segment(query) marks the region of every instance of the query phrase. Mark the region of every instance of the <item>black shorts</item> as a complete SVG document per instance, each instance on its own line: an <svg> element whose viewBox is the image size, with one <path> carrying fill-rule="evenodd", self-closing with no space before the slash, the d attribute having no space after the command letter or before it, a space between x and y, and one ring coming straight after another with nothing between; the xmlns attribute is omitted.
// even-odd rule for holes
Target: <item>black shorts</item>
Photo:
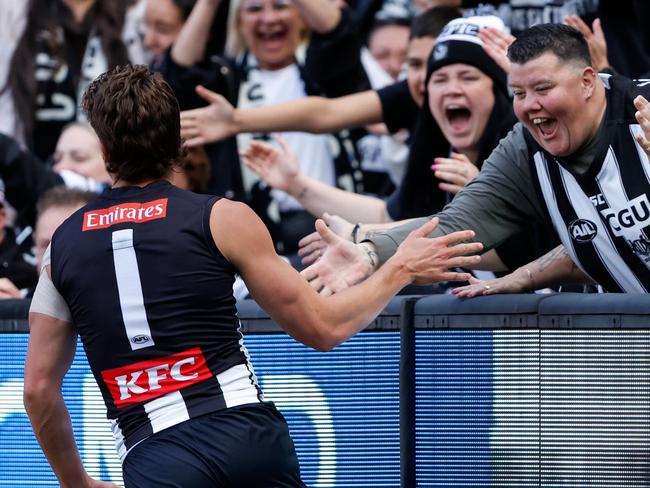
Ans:
<svg viewBox="0 0 650 488"><path fill-rule="evenodd" d="M123 477L126 488L214 488L218 487L239 488L254 488L306 487L300 477L300 470L293 443L283 416L271 402L230 408L195 418L164 430L144 440L129 452L123 465Z"/></svg>

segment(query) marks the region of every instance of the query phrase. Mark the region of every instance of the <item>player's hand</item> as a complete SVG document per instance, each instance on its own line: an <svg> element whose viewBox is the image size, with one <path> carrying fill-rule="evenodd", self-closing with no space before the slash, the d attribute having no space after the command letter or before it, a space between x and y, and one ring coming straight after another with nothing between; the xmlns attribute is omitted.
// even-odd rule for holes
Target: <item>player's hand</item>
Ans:
<svg viewBox="0 0 650 488"><path fill-rule="evenodd" d="M188 147L192 147L222 140L235 134L236 130L234 122L234 115L235 109L224 97L199 85L196 88L196 92L210 104L205 107L181 112L181 135Z"/></svg>
<svg viewBox="0 0 650 488"><path fill-rule="evenodd" d="M643 134L638 133L634 136L636 140L650 158L650 103L647 99L640 95L634 99L634 104L637 111L635 117L639 124L643 133Z"/></svg>
<svg viewBox="0 0 650 488"><path fill-rule="evenodd" d="M480 256L474 255L483 249L482 243L465 243L476 234L470 230L454 232L450 234L434 238L426 237L438 226L439 220L437 216L417 229L411 232L401 244L394 255L389 261L394 261L406 268L414 284L430 284L442 281L466 281L472 276L468 273L462 273L449 271L450 268L473 266L480 262Z"/></svg>
<svg viewBox="0 0 650 488"><path fill-rule="evenodd" d="M510 67L510 62L507 56L507 50L510 45L515 39L515 37L492 27L480 28L479 37L483 43L483 48L486 52L495 62L499 66L507 73L509 73Z"/></svg>
<svg viewBox="0 0 650 488"><path fill-rule="evenodd" d="M449 158L436 157L431 168L437 178L444 181L438 185L441 190L455 194L459 192L462 188L479 174L479 169L463 154L452 152Z"/></svg>
<svg viewBox="0 0 650 488"><path fill-rule="evenodd" d="M299 244L298 255L302 257L301 261L305 266L314 262L325 252L327 245L318 232L316 231L300 239ZM336 235L352 242L353 238L352 233L355 226L351 223L341 217L324 213L323 219L327 225Z"/></svg>
<svg viewBox="0 0 650 488"><path fill-rule="evenodd" d="M319 219L316 222L316 229L326 246L322 255L316 262L301 272L302 275L316 291L323 295L329 295L343 290L362 281L372 274L377 264L377 255L365 244L355 244L338 236L327 226L323 220Z"/></svg>
<svg viewBox="0 0 650 488"><path fill-rule="evenodd" d="M595 19L591 29L578 15L569 15L564 19L564 23L576 29L582 33L588 45L592 61L592 65L597 71L601 71L609 66L607 45L604 33L601 26L600 19Z"/></svg>
<svg viewBox="0 0 650 488"><path fill-rule="evenodd" d="M279 149L268 143L260 141L253 140L247 149L240 152L243 161L246 166L257 174L268 184L272 187L280 190L288 192L295 183L300 172L297 157L282 137L276 137L281 147Z"/></svg>
<svg viewBox="0 0 650 488"><path fill-rule="evenodd" d="M514 272L499 278L491 280L480 280L473 277L469 279L469 285L453 288L452 293L460 298L469 298L486 295L512 293L521 293L529 290L532 283L529 275L524 271L520 269Z"/></svg>

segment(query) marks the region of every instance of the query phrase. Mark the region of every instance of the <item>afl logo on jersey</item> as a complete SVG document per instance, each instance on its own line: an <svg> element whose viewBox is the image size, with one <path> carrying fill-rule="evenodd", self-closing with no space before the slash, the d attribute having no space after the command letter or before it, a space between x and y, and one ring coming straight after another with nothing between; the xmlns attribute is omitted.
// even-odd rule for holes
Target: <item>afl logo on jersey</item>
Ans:
<svg viewBox="0 0 650 488"><path fill-rule="evenodd" d="M590 242L594 239L597 234L597 227L592 221L584 219L577 219L570 223L568 229L569 233L574 241L578 243L585 243Z"/></svg>
<svg viewBox="0 0 650 488"><path fill-rule="evenodd" d="M133 337L132 336L131 341L135 344L142 344L150 341L151 340L149 336L145 335L137 335Z"/></svg>

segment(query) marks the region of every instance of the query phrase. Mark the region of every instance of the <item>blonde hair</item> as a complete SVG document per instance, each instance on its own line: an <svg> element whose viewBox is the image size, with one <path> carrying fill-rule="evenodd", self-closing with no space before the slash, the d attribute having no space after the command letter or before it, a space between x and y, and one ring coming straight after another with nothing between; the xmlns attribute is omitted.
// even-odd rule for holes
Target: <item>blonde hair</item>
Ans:
<svg viewBox="0 0 650 488"><path fill-rule="evenodd" d="M228 57L235 58L239 56L248 47L239 29L240 13L242 2L244 0L230 0L227 22L227 31L226 38L225 53ZM302 42L306 42L309 37L309 29L303 18L303 22L306 26L305 31L302 36Z"/></svg>
<svg viewBox="0 0 650 488"><path fill-rule="evenodd" d="M227 29L225 51L226 55L233 58L237 57L246 47L243 37L240 32L238 27L239 21L239 16L242 0L230 0L227 24Z"/></svg>

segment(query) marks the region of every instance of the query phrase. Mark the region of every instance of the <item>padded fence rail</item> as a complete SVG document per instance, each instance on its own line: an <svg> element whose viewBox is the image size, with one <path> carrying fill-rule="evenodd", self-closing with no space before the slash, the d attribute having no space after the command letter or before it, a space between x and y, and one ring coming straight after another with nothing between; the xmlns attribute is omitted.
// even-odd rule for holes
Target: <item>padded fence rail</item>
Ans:
<svg viewBox="0 0 650 488"><path fill-rule="evenodd" d="M264 391L284 413L294 437L305 481L313 487L650 487L650 297L643 295L600 295L560 294L493 296L460 301L451 296L397 297L367 330L329 353L317 353L288 338L253 301L238 304L245 340ZM22 405L22 371L27 340L27 302L6 300L0 306L0 358L0 486L58 486L31 433ZM81 347L63 389L85 464L91 473L120 483L120 472L101 400Z"/></svg>

